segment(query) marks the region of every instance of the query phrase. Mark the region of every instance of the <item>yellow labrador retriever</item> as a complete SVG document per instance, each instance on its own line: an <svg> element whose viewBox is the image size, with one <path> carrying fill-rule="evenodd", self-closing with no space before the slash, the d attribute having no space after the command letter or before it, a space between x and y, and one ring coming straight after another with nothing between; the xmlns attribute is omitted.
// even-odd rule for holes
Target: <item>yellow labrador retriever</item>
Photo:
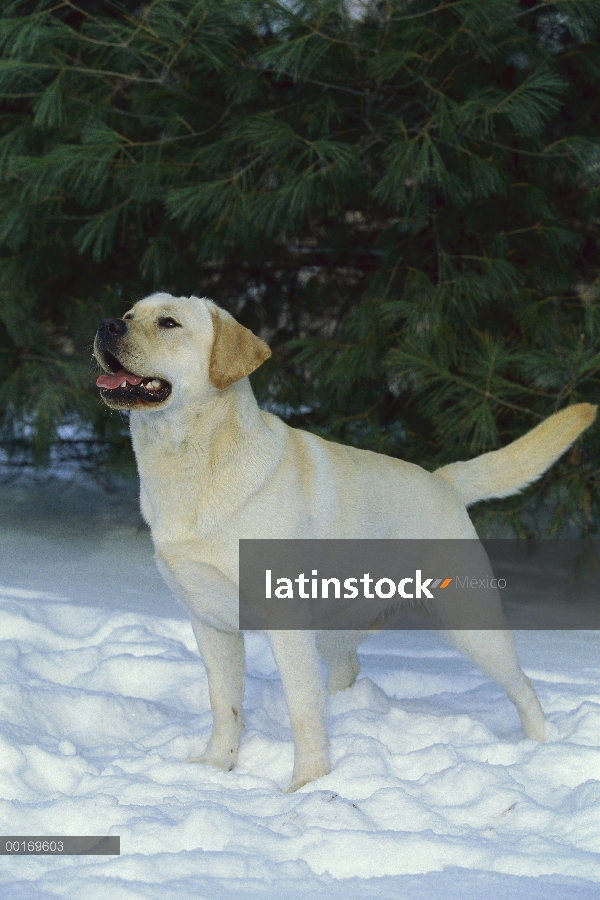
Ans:
<svg viewBox="0 0 600 900"><path fill-rule="evenodd" d="M131 410L130 427L141 483L141 510L151 529L158 567L169 586L188 611L207 671L213 719L212 736L200 761L229 771L235 764L244 721L242 707L244 668L243 636L238 630L238 539L249 538L477 538L465 507L481 499L512 495L544 473L595 418L596 407L583 403L564 409L509 446L467 462L455 462L432 474L408 462L326 441L310 433L293 429L258 407L247 376L271 355L267 345L208 299L174 297L159 292L135 304L123 317L103 320L97 333L93 351L104 372L97 380L103 401L113 408ZM329 772L328 739L318 649L328 665L330 690L351 686L359 670L356 650L361 634L345 632L272 631L267 634L282 678L296 749L291 791ZM532 687L519 666L511 633L507 631L447 631L447 639L501 686L518 709L526 737L544 740L544 715Z"/></svg>

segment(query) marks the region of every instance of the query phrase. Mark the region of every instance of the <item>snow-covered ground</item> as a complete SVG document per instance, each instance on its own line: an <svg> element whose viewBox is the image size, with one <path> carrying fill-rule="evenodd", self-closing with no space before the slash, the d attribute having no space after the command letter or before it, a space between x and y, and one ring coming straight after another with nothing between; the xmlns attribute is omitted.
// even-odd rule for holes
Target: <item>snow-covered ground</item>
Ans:
<svg viewBox="0 0 600 900"><path fill-rule="evenodd" d="M0 834L119 834L121 857L0 857L0 896L17 900L145 898L211 900L326 896L329 900L517 898L524 900L600 897L600 635L593 632L519 632L516 637L523 667L535 685L548 718L546 745L523 739L516 711L498 688L430 632L393 632L369 638L360 651L362 673L355 687L328 700L333 773L291 795L280 793L291 775L293 750L285 701L268 645L261 635L247 635L246 727L237 769L229 774L185 761L203 749L211 722L206 679L188 619L168 593L154 568L149 536L138 515L133 486L109 494L74 480L35 484L27 477L0 487Z"/></svg>

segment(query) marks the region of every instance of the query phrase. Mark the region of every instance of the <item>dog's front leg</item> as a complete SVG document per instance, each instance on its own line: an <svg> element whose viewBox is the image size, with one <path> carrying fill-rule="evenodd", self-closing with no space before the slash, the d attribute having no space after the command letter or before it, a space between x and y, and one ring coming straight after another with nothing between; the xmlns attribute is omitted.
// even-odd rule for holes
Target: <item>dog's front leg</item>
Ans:
<svg viewBox="0 0 600 900"><path fill-rule="evenodd" d="M325 694L321 677L314 633L301 631L270 631L268 635L275 660L279 670L289 711L295 748L293 777L285 792L293 792L305 784L329 773L328 741L325 714Z"/></svg>
<svg viewBox="0 0 600 900"><path fill-rule="evenodd" d="M243 633L221 631L194 620L192 622L199 649L207 672L210 700L213 717L213 730L206 750L202 757L190 759L190 762L199 762L229 771L236 765L240 736L244 727L244 719L242 706L245 668Z"/></svg>

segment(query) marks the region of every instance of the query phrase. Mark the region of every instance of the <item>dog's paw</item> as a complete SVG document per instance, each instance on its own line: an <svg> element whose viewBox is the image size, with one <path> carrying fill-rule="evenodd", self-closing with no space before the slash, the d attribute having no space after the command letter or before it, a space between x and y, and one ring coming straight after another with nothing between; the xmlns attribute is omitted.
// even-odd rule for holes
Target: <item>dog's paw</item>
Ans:
<svg viewBox="0 0 600 900"><path fill-rule="evenodd" d="M346 690L353 686L360 671L360 666L356 652L347 655L345 659L336 661L328 667L327 693L331 695L338 692Z"/></svg>
<svg viewBox="0 0 600 900"><path fill-rule="evenodd" d="M515 704L519 713L526 738L536 740L541 743L545 743L545 717L530 680L524 676L526 686L519 696L515 698Z"/></svg>
<svg viewBox="0 0 600 900"><path fill-rule="evenodd" d="M199 757L193 757L186 760L190 763L197 763L218 768L224 771L231 771L235 766L237 758L237 752L232 748L229 752L215 753L206 753Z"/></svg>
<svg viewBox="0 0 600 900"><path fill-rule="evenodd" d="M330 773L330 769L328 765L324 764L307 771L305 770L298 773L294 772L290 785L282 792L287 793L293 793L306 784L316 780Z"/></svg>
<svg viewBox="0 0 600 900"><path fill-rule="evenodd" d="M545 722L544 718L537 715L530 716L522 715L521 718L522 720L524 733L526 738L535 740L541 743L545 743Z"/></svg>

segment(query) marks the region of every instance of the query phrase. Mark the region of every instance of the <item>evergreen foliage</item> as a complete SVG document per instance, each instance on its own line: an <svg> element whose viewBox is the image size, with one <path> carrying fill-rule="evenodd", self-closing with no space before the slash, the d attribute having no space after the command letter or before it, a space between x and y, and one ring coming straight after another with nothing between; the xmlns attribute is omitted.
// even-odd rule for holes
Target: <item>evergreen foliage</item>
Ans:
<svg viewBox="0 0 600 900"><path fill-rule="evenodd" d="M253 378L260 399L290 422L330 438L408 459L430 468L501 446L569 403L600 398L600 308L598 195L600 186L600 0L197 0L150 0L141 4L104 0L8 0L0 17L0 402L6 445L30 447L42 463L62 423L86 423L92 446L105 446L110 461L131 459L121 418L102 407L93 384L97 368L90 363L91 340L101 317L121 314L136 300L156 290L211 297L270 342L277 353ZM545 503L553 510L547 534L572 523L585 533L599 528L598 426L527 495L478 508L478 524L484 532L492 520L506 522L522 533L533 527L532 510Z"/></svg>

